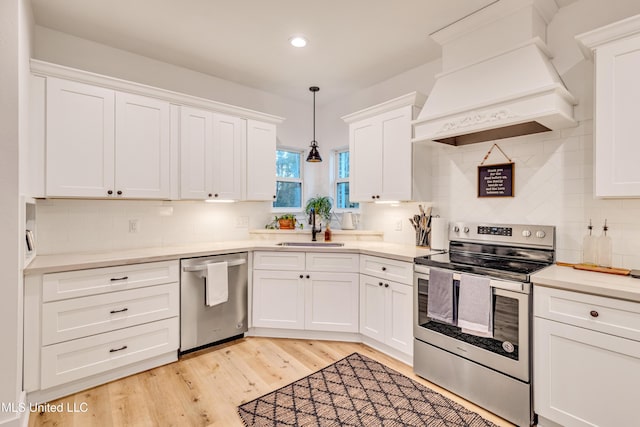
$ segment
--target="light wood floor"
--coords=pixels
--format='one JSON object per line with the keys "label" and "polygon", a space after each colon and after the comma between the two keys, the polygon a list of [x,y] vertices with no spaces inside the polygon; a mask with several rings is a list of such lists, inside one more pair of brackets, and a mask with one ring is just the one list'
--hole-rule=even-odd
{"label": "light wood floor", "polygon": [[179,361],[62,398],[52,403],[62,403],[66,406],[78,408],[85,402],[88,412],[62,413],[34,413],[30,415],[29,426],[198,426],[243,426],[237,412],[237,406],[310,374],[354,352],[358,352],[382,363],[468,407],[500,426],[512,425],[413,374],[412,368],[363,344],[342,342],[249,337],[184,356]]}

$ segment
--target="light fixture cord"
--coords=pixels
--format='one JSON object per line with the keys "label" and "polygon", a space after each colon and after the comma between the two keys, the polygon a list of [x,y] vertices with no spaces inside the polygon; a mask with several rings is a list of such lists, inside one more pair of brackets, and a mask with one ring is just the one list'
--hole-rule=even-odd
{"label": "light fixture cord", "polygon": [[313,95],[313,140],[312,144],[313,146],[317,145],[315,135],[315,128],[316,124],[315,122],[316,118],[315,103],[315,97],[316,93],[314,90]]}

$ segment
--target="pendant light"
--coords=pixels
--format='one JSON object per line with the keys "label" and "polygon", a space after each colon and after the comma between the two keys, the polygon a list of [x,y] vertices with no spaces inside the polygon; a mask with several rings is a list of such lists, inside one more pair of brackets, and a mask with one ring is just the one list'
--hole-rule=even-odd
{"label": "pendant light", "polygon": [[308,89],[313,93],[313,139],[310,146],[311,148],[309,152],[308,156],[306,160],[308,162],[322,162],[322,159],[320,155],[318,150],[318,146],[317,142],[315,138],[315,94],[319,91],[319,87],[313,86]]}

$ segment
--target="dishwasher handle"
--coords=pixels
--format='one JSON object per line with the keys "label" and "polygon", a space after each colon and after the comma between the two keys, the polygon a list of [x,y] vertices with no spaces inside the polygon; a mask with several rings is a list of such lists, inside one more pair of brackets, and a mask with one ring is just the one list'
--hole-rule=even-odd
{"label": "dishwasher handle", "polygon": [[[183,272],[204,272],[207,268],[208,263],[205,263],[192,266],[183,266]],[[235,259],[237,260],[226,261],[228,267],[232,267],[242,265],[246,263],[246,259]],[[214,263],[216,262],[211,262]]]}

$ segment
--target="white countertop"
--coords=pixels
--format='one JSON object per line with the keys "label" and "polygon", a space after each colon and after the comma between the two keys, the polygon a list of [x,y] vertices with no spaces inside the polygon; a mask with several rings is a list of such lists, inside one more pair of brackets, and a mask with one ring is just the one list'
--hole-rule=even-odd
{"label": "white countertop", "polygon": [[345,241],[343,247],[285,247],[277,245],[277,241],[259,240],[245,240],[241,241],[231,241],[173,247],[160,247],[98,252],[89,252],[47,255],[38,255],[24,270],[24,275],[30,275],[93,268],[149,262],[247,251],[266,250],[305,252],[330,252],[357,253],[383,257],[408,262],[413,262],[414,257],[426,255],[436,252],[426,248],[376,241]]}
{"label": "white countertop", "polygon": [[579,270],[569,267],[553,265],[531,276],[531,280],[535,286],[542,286],[620,299],[632,301],[636,302],[640,302],[640,279],[636,279],[629,276],[625,276]]}

